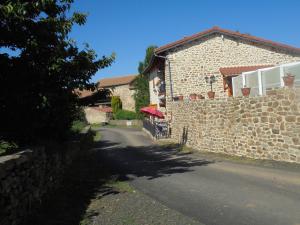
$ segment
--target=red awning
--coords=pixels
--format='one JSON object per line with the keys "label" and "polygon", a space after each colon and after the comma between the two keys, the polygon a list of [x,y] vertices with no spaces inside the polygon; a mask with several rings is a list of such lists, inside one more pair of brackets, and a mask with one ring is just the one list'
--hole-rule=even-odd
{"label": "red awning", "polygon": [[148,114],[152,116],[160,118],[164,118],[164,116],[162,112],[158,110],[151,107],[144,107],[139,110],[142,112]]}

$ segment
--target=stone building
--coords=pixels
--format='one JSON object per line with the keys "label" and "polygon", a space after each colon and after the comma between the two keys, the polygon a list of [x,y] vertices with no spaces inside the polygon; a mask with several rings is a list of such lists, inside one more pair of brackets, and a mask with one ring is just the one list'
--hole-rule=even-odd
{"label": "stone building", "polygon": [[163,46],[156,49],[150,64],[145,71],[149,76],[150,95],[152,104],[157,104],[162,111],[168,109],[168,102],[172,101],[175,97],[182,95],[186,98],[193,93],[207,97],[207,93],[211,87],[206,83],[205,78],[214,75],[217,81],[213,84],[213,90],[217,98],[225,98],[232,95],[232,77],[239,75],[244,72],[300,60],[300,49],[283,44],[267,40],[250,35],[223,29],[216,27],[210,29],[193,35]]}
{"label": "stone building", "polygon": [[134,81],[137,75],[130,75],[128,76],[117,77],[109,78],[105,78],[98,81],[98,88],[101,89],[108,89],[111,91],[111,95],[114,96],[119,96],[122,102],[122,108],[126,110],[135,111],[135,101],[133,96],[135,92],[133,85],[133,81]]}

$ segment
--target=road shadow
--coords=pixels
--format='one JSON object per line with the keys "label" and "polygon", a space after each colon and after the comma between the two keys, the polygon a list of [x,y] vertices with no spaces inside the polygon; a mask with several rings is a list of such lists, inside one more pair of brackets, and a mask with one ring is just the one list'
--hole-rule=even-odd
{"label": "road shadow", "polygon": [[90,223],[82,223],[83,218],[86,221],[98,215],[97,211],[91,211],[87,214],[87,209],[93,199],[98,199],[104,196],[118,194],[119,192],[106,183],[112,179],[119,181],[124,181],[132,179],[132,177],[145,177],[148,179],[154,179],[164,176],[168,176],[172,174],[181,173],[192,171],[194,166],[204,166],[214,161],[201,160],[193,158],[189,153],[181,153],[181,145],[168,145],[160,146],[156,145],[135,147],[129,146],[123,146],[119,143],[107,141],[99,141],[89,150],[75,161],[67,172],[63,183],[59,189],[48,195],[49,197],[43,201],[39,210],[34,212],[34,214],[25,221],[22,225],[86,225]]}
{"label": "road shadow", "polygon": [[133,176],[138,177],[145,177],[148,179],[153,179],[177,173],[184,173],[193,170],[193,167],[198,166],[204,166],[211,163],[214,163],[214,161],[202,159],[198,159],[192,156],[192,154],[187,152],[186,153],[182,152],[182,145],[176,144],[157,145],[133,147],[134,146],[121,146],[120,144],[106,141],[102,141],[97,143],[93,151],[95,151],[105,167],[110,169],[111,173],[119,176],[126,180]]}
{"label": "road shadow", "polygon": [[[89,150],[87,150],[76,159],[66,173],[63,180],[61,187],[51,193],[48,193],[41,203],[40,207],[32,212],[32,213],[22,225],[85,225],[89,223],[81,223],[82,220],[89,221],[88,219],[98,215],[98,212],[89,211],[88,215],[86,211],[92,200],[98,198],[108,195],[118,194],[119,192],[110,186],[105,184],[112,179],[111,175],[97,156],[96,152]],[[115,176],[114,179],[118,179]]]}

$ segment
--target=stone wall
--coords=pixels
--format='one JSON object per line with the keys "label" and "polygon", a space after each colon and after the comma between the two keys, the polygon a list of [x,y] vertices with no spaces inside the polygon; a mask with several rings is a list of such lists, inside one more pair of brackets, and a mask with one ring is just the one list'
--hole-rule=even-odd
{"label": "stone wall", "polygon": [[109,121],[112,117],[112,113],[104,112],[101,111],[96,109],[93,107],[87,107],[84,109],[85,115],[85,117],[88,123],[91,124],[108,123]]}
{"label": "stone wall", "polygon": [[138,127],[142,127],[142,121],[140,120],[110,120],[109,124],[111,125],[120,126],[126,126],[130,127],[131,126]]}
{"label": "stone wall", "polygon": [[[170,62],[174,96],[181,94],[186,97],[193,93],[201,94],[206,97],[210,87],[205,82],[204,76],[215,75],[217,79],[217,82],[213,84],[213,89],[216,93],[216,97],[218,98],[227,96],[227,92],[224,92],[222,75],[219,70],[222,67],[242,66],[255,65],[276,65],[296,61],[300,61],[300,57],[287,52],[270,47],[268,47],[225,36],[227,35],[214,34],[200,40],[197,40],[176,48],[166,53],[170,61]],[[170,100],[170,88],[168,67],[166,61],[165,72],[166,78],[167,100]]]}
{"label": "stone wall", "polygon": [[[19,224],[25,220],[28,214],[32,212],[40,203],[45,196],[50,193],[58,187],[59,187],[65,171],[71,163],[74,158],[79,154],[80,146],[79,142],[70,142],[62,146],[51,147],[51,153],[44,148],[34,148],[34,150],[27,150],[14,154],[0,157],[0,225],[15,225]],[[55,148],[54,153],[52,148]]]}
{"label": "stone wall", "polygon": [[155,89],[155,85],[156,83],[159,79],[157,72],[159,70],[156,68],[154,69],[150,72],[148,77],[149,81],[149,85],[150,99],[150,104],[157,104],[159,108],[159,103],[157,90],[156,92]]}
{"label": "stone wall", "polygon": [[186,101],[169,103],[170,110],[172,111],[172,117],[171,126],[172,132],[171,136],[173,140],[183,143],[198,150],[203,151],[222,153],[259,159],[267,159],[290,162],[300,163],[300,89],[290,89],[282,88],[268,91],[267,96],[257,97],[243,97],[206,100]]}
{"label": "stone wall", "polygon": [[126,110],[133,111],[135,111],[135,101],[133,96],[135,92],[135,90],[131,88],[131,86],[127,84],[128,85],[124,85],[116,86],[112,88],[111,89],[113,96],[120,96],[120,98],[122,102],[122,108]]}

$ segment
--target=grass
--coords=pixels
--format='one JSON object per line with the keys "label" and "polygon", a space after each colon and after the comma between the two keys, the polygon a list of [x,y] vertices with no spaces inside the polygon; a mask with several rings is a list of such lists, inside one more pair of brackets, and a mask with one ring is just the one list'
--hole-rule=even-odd
{"label": "grass", "polygon": [[201,151],[195,151],[195,153],[199,155],[217,160],[224,161],[229,161],[244,164],[256,166],[261,166],[269,168],[273,168],[290,169],[294,169],[299,172],[300,166],[300,165],[296,163],[285,162],[281,161],[277,161],[269,159],[259,159],[251,158],[243,156],[238,156],[221,153]]}
{"label": "grass", "polygon": [[124,126],[120,125],[106,124],[92,124],[90,125],[92,130],[96,130],[102,127],[111,128],[129,128],[142,129],[142,127],[140,126],[134,125],[130,126],[122,125]]}
{"label": "grass", "polygon": [[79,120],[75,120],[77,121],[74,121],[72,125],[71,130],[72,131],[76,133],[79,133],[88,125],[84,122]]}
{"label": "grass", "polygon": [[96,123],[95,124],[91,124],[90,126],[92,130],[95,130],[100,128],[106,125]]}
{"label": "grass", "polygon": [[127,181],[111,180],[107,182],[107,186],[108,186],[119,192],[122,192],[135,193],[135,191],[130,185]]}
{"label": "grass", "polygon": [[137,119],[137,114],[135,112],[127,110],[119,110],[114,114],[114,118],[117,120],[133,120]]}
{"label": "grass", "polygon": [[93,137],[94,142],[97,142],[101,140],[101,134],[98,130],[95,134],[94,139]]}
{"label": "grass", "polygon": [[192,148],[185,145],[180,144],[169,141],[157,141],[157,144],[163,147],[163,148],[176,149],[178,152],[183,153],[192,153],[196,151]]}
{"label": "grass", "polygon": [[269,168],[283,168],[281,169],[287,168],[298,171],[300,169],[300,165],[296,163],[293,163],[277,161],[266,159],[259,159],[251,158],[243,156],[232,155],[220,152],[213,152],[197,150],[187,146],[174,143],[175,142],[167,141],[157,141],[157,144],[163,147],[164,148],[171,149],[175,149],[180,153],[192,153],[199,157],[204,157],[211,160],[236,162],[235,163],[251,165],[256,166],[261,166]]}
{"label": "grass", "polygon": [[135,223],[135,219],[133,218],[129,215],[126,216],[126,217],[122,219],[122,224],[125,225],[138,225]]}
{"label": "grass", "polygon": [[185,145],[181,145],[179,148],[179,151],[183,153],[193,153],[194,151],[194,149]]}

